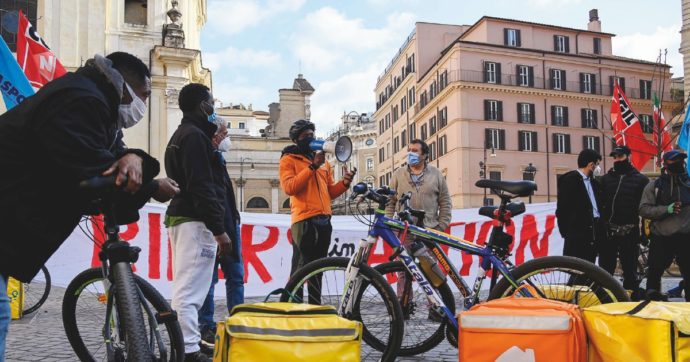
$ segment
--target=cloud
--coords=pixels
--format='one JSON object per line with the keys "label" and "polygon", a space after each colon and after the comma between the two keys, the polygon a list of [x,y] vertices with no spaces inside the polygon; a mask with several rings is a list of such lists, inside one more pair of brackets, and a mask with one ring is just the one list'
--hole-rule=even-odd
{"label": "cloud", "polygon": [[204,52],[204,64],[215,72],[219,71],[223,68],[270,68],[275,69],[280,66],[282,58],[280,54],[269,50],[243,49],[238,49],[233,47],[229,47],[217,52]]}
{"label": "cloud", "polygon": [[[232,103],[236,104],[241,103],[247,105],[266,96],[266,92],[264,88],[248,84],[240,80],[230,80],[228,81],[224,81],[214,82],[213,89],[213,94],[215,98],[219,100],[225,105]],[[253,104],[254,110],[265,110],[265,105]]]}
{"label": "cloud", "polygon": [[266,0],[262,1],[254,0],[211,0],[208,5],[208,27],[223,35],[234,35],[239,33],[246,29],[257,25],[280,13],[297,11],[303,6],[306,0]]}
{"label": "cloud", "polygon": [[677,24],[666,27],[658,26],[653,33],[644,34],[638,33],[627,35],[619,35],[613,38],[613,54],[621,56],[656,62],[660,49],[668,49],[667,59],[667,63],[672,66],[672,71],[675,77],[679,76],[683,76],[683,59],[679,51],[681,40],[680,32],[681,24]]}
{"label": "cloud", "polygon": [[533,7],[561,6],[570,5],[572,4],[575,5],[582,3],[582,0],[528,0],[528,4]]}
{"label": "cloud", "polygon": [[[401,44],[405,37],[413,28],[415,15],[411,13],[397,13],[389,15],[383,27],[378,28],[365,26],[363,19],[359,18],[348,18],[342,13],[332,7],[324,7],[306,15],[291,36],[292,43],[297,45],[293,48],[294,54],[303,62],[307,69],[325,71],[334,68],[337,64],[344,65],[354,62],[369,64],[369,61],[361,61],[376,55],[385,54],[386,58],[393,54],[393,49]],[[388,53],[388,48],[392,49]]]}

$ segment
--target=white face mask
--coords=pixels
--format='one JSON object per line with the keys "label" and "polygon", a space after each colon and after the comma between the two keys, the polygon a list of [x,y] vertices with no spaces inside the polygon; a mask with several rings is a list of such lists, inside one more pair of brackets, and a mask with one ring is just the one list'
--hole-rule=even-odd
{"label": "white face mask", "polygon": [[593,171],[593,176],[598,177],[596,176],[600,176],[602,172],[601,166],[597,165]]}
{"label": "white face mask", "polygon": [[119,114],[118,121],[121,127],[129,128],[137,124],[145,115],[147,110],[147,106],[145,102],[135,94],[131,87],[125,81],[125,85],[130,95],[132,96],[133,100],[130,104],[120,104],[119,109],[118,108]]}
{"label": "white face mask", "polygon": [[230,150],[231,142],[230,138],[227,137],[223,139],[218,146],[218,150],[222,152],[226,152]]}

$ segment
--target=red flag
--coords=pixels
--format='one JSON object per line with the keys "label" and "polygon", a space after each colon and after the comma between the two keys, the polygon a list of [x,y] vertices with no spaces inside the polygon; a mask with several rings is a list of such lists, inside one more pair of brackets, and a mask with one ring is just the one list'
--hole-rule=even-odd
{"label": "red flag", "polygon": [[616,83],[614,88],[611,106],[611,118],[615,141],[617,145],[627,145],[632,151],[631,159],[634,166],[640,171],[644,166],[656,153],[656,149],[654,145],[645,138],[638,118],[632,109],[628,100],[618,84]]}
{"label": "red flag", "polygon": [[59,61],[35,30],[21,11],[19,13],[19,22],[17,36],[17,61],[33,87],[40,88],[54,79],[58,78],[66,73],[66,71]]}

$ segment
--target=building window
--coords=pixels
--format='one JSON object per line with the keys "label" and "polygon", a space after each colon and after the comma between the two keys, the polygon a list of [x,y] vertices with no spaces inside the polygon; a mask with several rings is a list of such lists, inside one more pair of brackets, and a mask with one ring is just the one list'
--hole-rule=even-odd
{"label": "building window", "polygon": [[420,95],[420,108],[421,108],[425,107],[428,101],[427,98],[427,92],[425,89]]}
{"label": "building window", "polygon": [[430,118],[429,123],[430,136],[435,134],[437,129],[437,120],[436,116],[434,116]]}
{"label": "building window", "polygon": [[447,152],[447,136],[445,135],[439,138],[438,150],[439,156],[440,157],[446,154]]}
{"label": "building window", "polygon": [[407,97],[405,96],[403,96],[401,100],[400,108],[401,110],[401,114],[404,114],[406,112],[407,108]]}
{"label": "building window", "polygon": [[580,73],[580,90],[582,93],[586,93],[591,94],[596,93],[596,78],[595,74],[585,73]]}
{"label": "building window", "polygon": [[412,88],[408,90],[408,95],[409,105],[410,107],[415,104],[416,101],[415,88]]}
{"label": "building window", "polygon": [[598,123],[597,110],[593,109],[581,109],[582,124],[582,128],[590,128],[594,129],[598,128]]}
{"label": "building window", "polygon": [[407,57],[406,62],[406,66],[405,68],[407,73],[410,73],[415,72],[415,56],[413,53],[411,56]]}
{"label": "building window", "polygon": [[386,145],[386,158],[389,158],[391,155],[391,144],[389,141]]}
{"label": "building window", "polygon": [[430,92],[429,90],[430,95],[430,99],[433,99],[437,94],[437,83],[435,80],[431,83],[430,88]]}
{"label": "building window", "polygon": [[583,149],[591,149],[600,152],[600,142],[599,137],[593,136],[583,136]]}
{"label": "building window", "polygon": [[613,95],[613,90],[616,83],[620,86],[621,90],[625,93],[625,77],[611,76],[609,77],[610,81],[610,94]]}
{"label": "building window", "polygon": [[379,122],[379,135],[383,134],[384,132],[384,121],[382,118]]}
{"label": "building window", "polygon": [[421,127],[421,132],[420,130],[421,136],[421,140],[425,141],[427,138],[427,124],[423,124]]}
{"label": "building window", "polygon": [[147,25],[147,0],[125,0],[124,16],[124,20],[126,24],[141,25]]}
{"label": "building window", "polygon": [[640,114],[639,117],[640,124],[643,132],[649,134],[653,133],[653,118],[651,115],[645,114]]}
{"label": "building window", "polygon": [[21,10],[35,29],[37,26],[37,6],[38,0],[0,0],[0,9],[3,10],[0,14],[0,34],[12,52],[16,52],[16,47],[17,17],[8,13]]}
{"label": "building window", "polygon": [[565,127],[568,126],[568,107],[560,106],[551,106],[552,125],[557,126],[561,126]]}
{"label": "building window", "polygon": [[432,161],[436,159],[436,142],[431,142],[433,143],[429,144],[429,161]]}
{"label": "building window", "polygon": [[521,65],[517,65],[517,70],[518,86],[533,87],[533,67],[529,66]]}
{"label": "building window", "polygon": [[447,107],[443,107],[445,108],[440,109],[439,114],[439,130],[444,128],[447,124],[448,123],[447,114]]}
{"label": "building window", "polygon": [[566,90],[566,74],[564,70],[556,69],[552,69],[550,70],[551,76],[551,89],[556,90]]}
{"label": "building window", "polygon": [[493,198],[492,198],[486,197],[488,198],[484,198],[484,202],[483,205],[486,206],[492,206],[494,205],[494,201]]}
{"label": "building window", "polygon": [[652,97],[652,82],[648,80],[640,80],[640,99],[651,99]]}
{"label": "building window", "polygon": [[269,208],[269,204],[268,203],[264,198],[260,197],[252,197],[247,203],[247,208],[259,208],[264,209]]}
{"label": "building window", "polygon": [[400,138],[401,140],[401,147],[404,148],[407,144],[407,132],[406,130],[402,130]]}
{"label": "building window", "polygon": [[534,152],[538,151],[537,142],[538,142],[537,137],[537,132],[527,131],[519,131],[518,134],[519,137],[518,142],[518,146],[520,151],[525,151]]}
{"label": "building window", "polygon": [[409,141],[411,141],[416,138],[416,126],[417,125],[413,124],[409,126]]}
{"label": "building window", "polygon": [[282,208],[286,209],[290,209],[291,207],[290,203],[290,199],[289,198],[285,200],[282,206]]}
{"label": "building window", "polygon": [[501,172],[499,171],[489,171],[489,179],[492,180],[500,181],[501,179]]}
{"label": "building window", "polygon": [[514,47],[521,47],[520,30],[516,29],[505,28],[504,31],[504,45]]}
{"label": "building window", "polygon": [[527,103],[517,103],[518,111],[518,123],[535,124],[535,105]]}
{"label": "building window", "polygon": [[399,143],[399,138],[397,135],[394,139],[393,146],[394,151],[392,152],[396,153],[400,150]]}
{"label": "building window", "polygon": [[367,157],[366,160],[366,168],[368,172],[369,172],[373,171],[374,167],[374,161],[373,157]]}
{"label": "building window", "polygon": [[570,135],[565,134],[555,133],[553,136],[553,153],[565,153],[570,154]]}
{"label": "building window", "polygon": [[378,151],[379,155],[379,161],[380,163],[384,161],[385,158],[384,149],[382,146]]}
{"label": "building window", "polygon": [[393,107],[393,123],[395,123],[399,118],[399,109],[397,105]]}
{"label": "building window", "polygon": [[484,120],[503,121],[502,114],[502,101],[492,100],[484,100]]}
{"label": "building window", "polygon": [[448,83],[448,75],[447,70],[444,70],[443,72],[439,74],[439,91],[443,90],[447,85]]}
{"label": "building window", "polygon": [[238,124],[238,128],[241,129],[245,129],[245,122],[239,122]]}
{"label": "building window", "polygon": [[498,129],[494,129],[486,128],[485,131],[485,148],[490,149],[492,148],[501,150],[505,150],[505,130]]}
{"label": "building window", "polygon": [[601,38],[595,38],[597,37],[593,38],[593,53],[596,54],[601,54]]}
{"label": "building window", "polygon": [[385,121],[385,130],[388,130],[391,126],[391,120],[390,113],[389,113],[384,116]]}
{"label": "building window", "polygon": [[561,35],[554,35],[554,51],[564,53],[569,53],[569,37]]}
{"label": "building window", "polygon": [[486,83],[501,84],[501,78],[500,63],[490,62],[484,62],[484,82]]}

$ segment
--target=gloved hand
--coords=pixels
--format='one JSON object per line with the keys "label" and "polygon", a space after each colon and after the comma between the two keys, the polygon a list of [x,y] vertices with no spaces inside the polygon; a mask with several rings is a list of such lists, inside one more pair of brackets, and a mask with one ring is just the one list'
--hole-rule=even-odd
{"label": "gloved hand", "polygon": [[681,206],[680,208],[681,204],[680,202],[675,202],[667,206],[667,212],[670,214],[677,214],[680,212]]}

